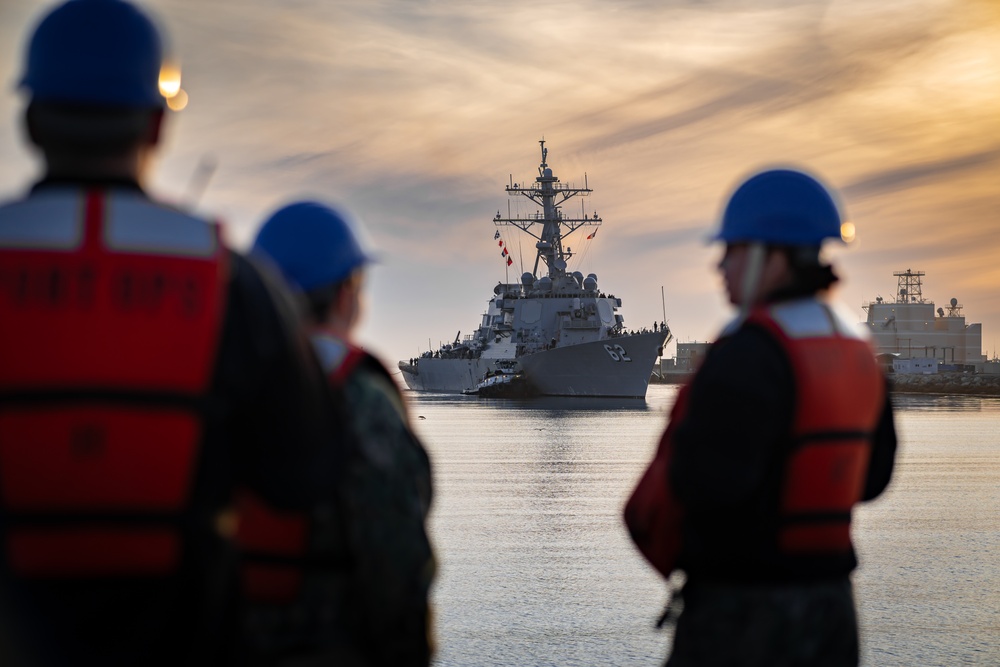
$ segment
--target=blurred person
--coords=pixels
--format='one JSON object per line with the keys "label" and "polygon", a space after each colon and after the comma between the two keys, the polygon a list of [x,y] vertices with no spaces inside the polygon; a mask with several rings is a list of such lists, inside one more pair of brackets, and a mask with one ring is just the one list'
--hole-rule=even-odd
{"label": "blurred person", "polygon": [[231,507],[236,486],[251,489],[272,504],[290,509],[310,506],[325,493],[336,461],[322,459],[335,432],[328,409],[329,393],[298,327],[290,302],[246,260],[223,247],[218,226],[150,199],[142,184],[164,124],[164,100],[158,88],[162,59],[160,35],[147,14],[121,0],[72,0],[49,10],[30,36],[20,85],[27,95],[25,127],[31,143],[44,159],[44,175],[23,198],[0,205],[0,528],[0,607],[4,620],[0,643],[5,665],[193,665],[230,663],[238,630],[239,582]]}
{"label": "blurred person", "polygon": [[778,169],[761,172],[745,181],[728,201],[716,239],[727,244],[719,266],[730,301],[740,312],[710,349],[692,380],[680,390],[657,454],[626,506],[626,522],[640,550],[665,577],[676,568],[686,575],[668,666],[855,666],[859,659],[858,630],[850,574],[858,566],[849,531],[853,504],[877,497],[889,484],[897,446],[887,383],[858,327],[835,313],[826,296],[837,277],[819,255],[823,240],[841,238],[841,214],[832,194],[812,176],[799,171]]}
{"label": "blurred person", "polygon": [[[330,664],[399,667],[428,665],[433,651],[428,595],[436,567],[426,525],[432,494],[430,460],[411,427],[402,394],[386,368],[353,339],[361,313],[364,273],[372,257],[360,223],[341,210],[309,201],[290,204],[276,211],[261,227],[251,252],[269,261],[301,297],[314,348],[334,395],[342,398],[346,409],[344,417],[353,436],[341,451],[342,473],[338,479],[338,501],[326,509],[299,516],[276,514],[253,502],[255,523],[248,513],[243,528],[250,560],[246,580],[248,597],[256,603],[247,617],[248,640],[270,665]],[[281,532],[294,528],[298,537],[292,554]],[[285,555],[285,567],[273,567],[274,557]]]}

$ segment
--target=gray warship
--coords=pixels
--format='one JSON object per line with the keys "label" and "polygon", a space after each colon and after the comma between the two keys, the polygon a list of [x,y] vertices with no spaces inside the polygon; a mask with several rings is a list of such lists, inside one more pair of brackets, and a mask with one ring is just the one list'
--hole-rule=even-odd
{"label": "gray warship", "polygon": [[535,239],[536,254],[533,271],[523,273],[518,283],[498,283],[477,330],[414,359],[400,361],[398,365],[407,386],[416,391],[455,393],[472,392],[488,374],[516,372],[525,379],[534,395],[644,398],[653,366],[671,335],[665,323],[653,330],[626,331],[623,316],[617,312],[623,300],[599,289],[597,274],[567,271],[568,261],[575,254],[563,242],[577,230],[592,228],[591,239],[603,222],[596,213],[586,214],[582,205],[579,218],[564,213],[561,206],[570,198],[590,196],[590,187],[576,188],[561,183],[547,163],[548,150],[541,139],[541,162],[534,184],[509,183],[505,188],[509,198],[525,197],[541,209],[525,215],[502,217],[499,210],[493,221],[498,239],[501,227],[513,227]]}

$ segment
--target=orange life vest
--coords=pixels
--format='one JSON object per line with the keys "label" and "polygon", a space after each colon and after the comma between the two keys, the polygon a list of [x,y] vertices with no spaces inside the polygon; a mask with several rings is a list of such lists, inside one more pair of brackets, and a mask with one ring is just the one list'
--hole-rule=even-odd
{"label": "orange life vest", "polygon": [[155,576],[168,574],[177,567],[184,548],[177,520],[188,505],[203,434],[202,402],[212,380],[223,314],[225,255],[215,226],[151,202],[138,192],[51,188],[27,199],[0,208],[0,350],[0,506],[6,518],[5,555],[11,572],[28,577]]}
{"label": "orange life vest", "polygon": [[788,356],[795,381],[797,403],[790,434],[792,449],[788,456],[782,480],[777,541],[778,550],[789,555],[811,555],[840,553],[851,550],[850,523],[852,508],[862,497],[870,459],[872,440],[885,402],[885,382],[869,344],[854,327],[836,317],[829,307],[815,300],[800,300],[753,310],[747,322],[765,328],[779,341]]}
{"label": "orange life vest", "polygon": [[[792,556],[842,553],[851,549],[850,532],[851,508],[860,500],[864,488],[873,437],[885,399],[884,381],[869,344],[825,305],[811,298],[754,309],[745,322],[768,330],[784,349],[792,366],[797,402],[789,436],[792,444],[782,477],[779,511],[780,522],[775,546],[779,552]],[[626,504],[624,517],[634,542],[650,563],[666,577],[675,569],[682,547],[683,508],[671,490],[669,476],[676,426],[684,420],[690,385],[685,385],[679,392],[657,452]]]}
{"label": "orange life vest", "polygon": [[685,413],[690,387],[686,385],[680,389],[670,413],[667,427],[660,440],[653,459],[640,479],[627,502],[624,511],[624,519],[632,540],[646,559],[665,577],[669,577],[675,568],[681,551],[681,528],[683,515],[679,504],[671,489],[669,470],[673,454],[673,440],[674,434]]}

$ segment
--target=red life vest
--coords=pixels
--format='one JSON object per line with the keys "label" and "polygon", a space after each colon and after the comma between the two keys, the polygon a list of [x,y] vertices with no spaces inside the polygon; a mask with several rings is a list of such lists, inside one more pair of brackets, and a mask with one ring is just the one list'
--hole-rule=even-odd
{"label": "red life vest", "polygon": [[0,209],[0,362],[0,505],[7,520],[4,551],[10,569],[17,575],[34,577],[161,576],[175,569],[184,550],[176,519],[187,508],[202,438],[203,418],[200,404],[211,383],[223,316],[225,264],[217,229],[199,220],[151,202],[136,191],[52,189]]}
{"label": "red life vest", "polygon": [[[850,532],[851,507],[862,497],[870,455],[871,442],[885,399],[884,381],[869,345],[852,326],[837,318],[828,307],[814,300],[801,300],[753,310],[745,322],[767,329],[781,345],[789,358],[795,383],[797,402],[789,436],[792,444],[782,477],[776,550],[791,556],[842,553],[851,549]],[[685,417],[689,391],[689,384],[680,390],[656,454],[626,504],[624,517],[634,542],[650,563],[666,577],[676,566],[682,546],[683,508],[671,490],[669,476],[675,430]]]}
{"label": "red life vest", "polygon": [[624,509],[624,519],[632,539],[643,555],[664,577],[669,577],[675,568],[681,551],[681,528],[683,515],[679,504],[671,489],[669,470],[673,454],[673,440],[674,434],[685,413],[690,387],[686,385],[680,389],[670,414],[667,427],[660,440],[654,457],[633,491]]}
{"label": "red life vest", "polygon": [[853,326],[838,318],[827,305],[814,300],[800,300],[753,310],[747,322],[763,327],[775,337],[786,351],[794,376],[797,402],[790,434],[792,448],[787,458],[781,489],[777,545],[780,552],[790,555],[836,554],[851,550],[850,523],[852,507],[862,498],[871,454],[871,443],[885,402],[885,382],[869,344]]}
{"label": "red life vest", "polygon": [[[311,560],[309,545],[311,534],[316,527],[307,513],[277,511],[249,492],[241,492],[237,499],[237,510],[240,518],[237,540],[244,552],[242,578],[244,594],[249,601],[267,604],[289,604],[298,597],[302,589],[307,560]],[[364,362],[379,362],[363,350],[327,333],[320,332],[312,337],[313,346],[321,366],[332,388],[341,390],[353,371]]]}

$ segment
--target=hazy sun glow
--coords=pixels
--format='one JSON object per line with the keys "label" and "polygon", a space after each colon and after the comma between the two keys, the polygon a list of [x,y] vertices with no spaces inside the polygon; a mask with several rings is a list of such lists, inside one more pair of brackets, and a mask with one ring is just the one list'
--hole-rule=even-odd
{"label": "hazy sun glow", "polygon": [[187,93],[182,89],[178,89],[176,94],[167,98],[167,106],[174,111],[181,111],[187,106],[189,98]]}
{"label": "hazy sun glow", "polygon": [[848,222],[844,222],[841,226],[841,237],[844,242],[851,243],[856,238],[856,229],[854,223]]}
{"label": "hazy sun glow", "polygon": [[[557,177],[596,189],[585,208],[604,217],[604,227],[594,240],[572,239],[574,269],[601,275],[601,285],[626,298],[625,325],[667,319],[678,341],[713,337],[731,316],[714,269],[714,250],[701,241],[714,229],[727,194],[745,175],[770,166],[799,165],[835,187],[848,219],[839,231],[844,244],[829,244],[842,280],[838,296],[853,307],[896,289],[892,272],[912,266],[928,273],[924,296],[941,301],[959,297],[970,322],[982,322],[984,348],[1000,338],[1000,269],[995,256],[1000,201],[1000,0],[732,0],[614,3],[578,0],[570,4],[515,0],[499,3],[244,1],[237,22],[228,3],[152,1],[172,29],[159,87],[168,106],[187,116],[158,167],[151,191],[174,198],[187,189],[199,153],[219,156],[219,176],[198,201],[205,214],[223,214],[227,238],[239,248],[248,247],[264,217],[280,204],[312,192],[355,209],[365,219],[385,261],[372,271],[371,309],[357,336],[388,360],[405,358],[471,326],[495,283],[533,269],[534,242],[527,234],[509,238],[515,265],[501,263],[490,218],[509,204],[503,185],[535,179],[543,136]],[[31,176],[30,153],[18,138],[19,99],[0,94],[0,194],[22,192]],[[0,0],[0,82],[17,79],[23,56],[19,47],[40,8],[38,0]],[[415,299],[399,286],[415,282],[443,299]],[[536,211],[526,198],[509,202],[526,214]],[[419,332],[399,322],[429,322]],[[567,203],[566,214],[580,211],[577,200]]]}
{"label": "hazy sun glow", "polygon": [[180,68],[176,66],[168,64],[164,64],[160,71],[159,86],[160,91],[163,96],[168,99],[175,97],[181,90],[181,75]]}

